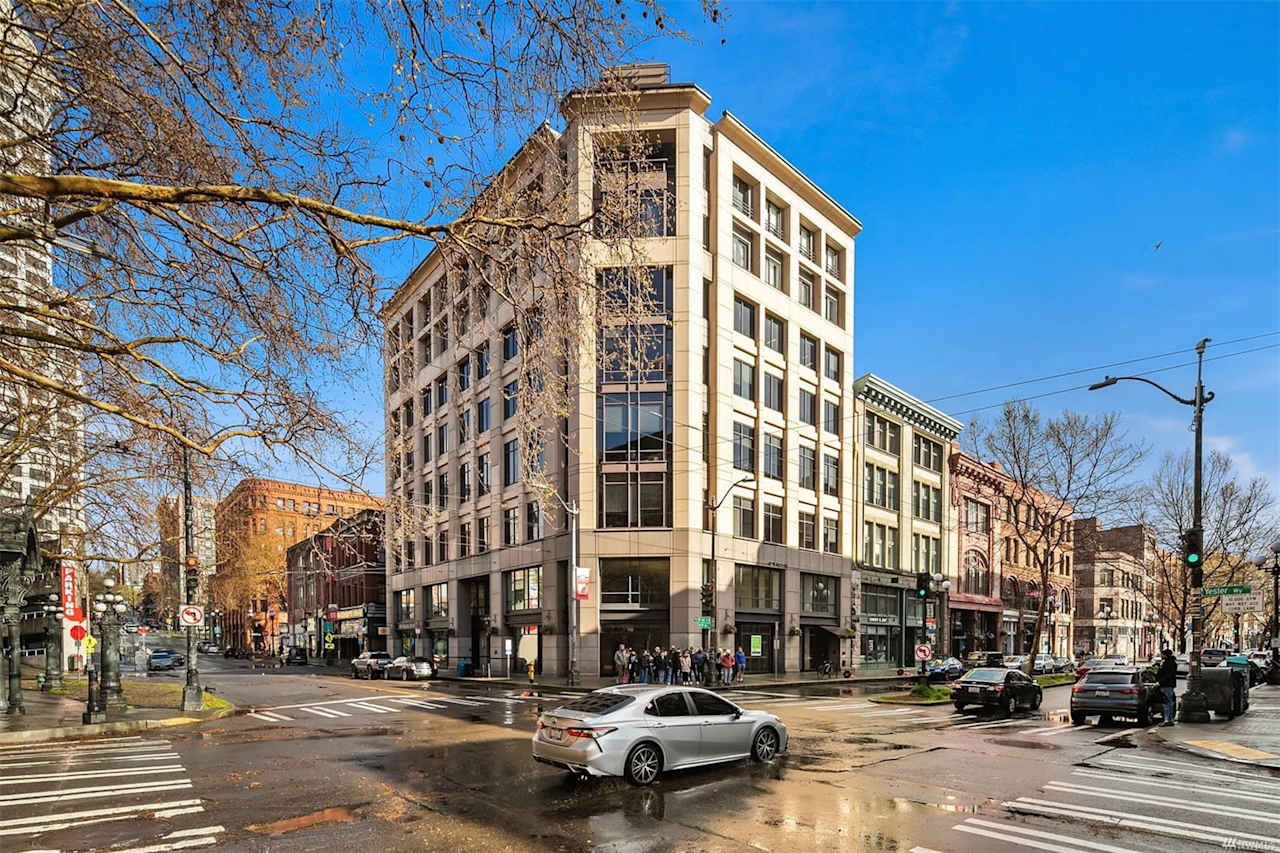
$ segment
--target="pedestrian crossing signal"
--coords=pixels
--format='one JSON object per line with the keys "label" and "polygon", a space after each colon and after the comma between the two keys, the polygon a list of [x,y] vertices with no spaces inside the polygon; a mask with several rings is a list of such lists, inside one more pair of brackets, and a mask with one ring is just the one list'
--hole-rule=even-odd
{"label": "pedestrian crossing signal", "polygon": [[1202,528],[1192,528],[1183,533],[1183,552],[1185,565],[1190,568],[1194,568],[1202,564]]}

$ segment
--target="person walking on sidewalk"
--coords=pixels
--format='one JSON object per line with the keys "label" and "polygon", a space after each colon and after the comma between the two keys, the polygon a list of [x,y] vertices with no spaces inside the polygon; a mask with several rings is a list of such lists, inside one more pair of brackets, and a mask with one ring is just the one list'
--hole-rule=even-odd
{"label": "person walking on sidewalk", "polygon": [[1157,674],[1157,681],[1164,698],[1162,726],[1173,726],[1175,720],[1176,698],[1177,662],[1171,650],[1167,647],[1162,650],[1162,658]]}
{"label": "person walking on sidewalk", "polygon": [[615,652],[614,659],[617,683],[622,684],[627,683],[627,668],[628,658],[625,644],[619,644],[617,651]]}

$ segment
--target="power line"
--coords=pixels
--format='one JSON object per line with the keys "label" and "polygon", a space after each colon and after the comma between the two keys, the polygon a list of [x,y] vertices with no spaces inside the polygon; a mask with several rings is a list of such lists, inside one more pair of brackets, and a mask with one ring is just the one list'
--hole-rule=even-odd
{"label": "power line", "polygon": [[[1017,398],[953,413],[955,416],[970,414],[994,408],[999,408],[1009,403],[1025,402],[1079,390],[1087,390],[1090,385],[1079,385],[1046,392],[1021,398]],[[1266,345],[1207,358],[1203,361],[1215,361],[1270,349],[1280,348],[1280,343]],[[1135,374],[1137,376],[1147,376],[1176,369],[1195,365],[1196,361],[1189,361]]]}
{"label": "power line", "polygon": [[[1017,381],[966,392],[951,394],[926,400],[928,404],[945,400],[974,395],[1029,384],[1033,384],[1058,378],[1092,372],[1118,366],[1163,358],[1187,352],[1192,352],[1195,348],[1184,348],[1164,353],[1123,360],[1096,366],[1066,371],[1037,378]],[[1209,345],[1214,348],[1271,336],[1280,335],[1280,330],[1238,338]]]}

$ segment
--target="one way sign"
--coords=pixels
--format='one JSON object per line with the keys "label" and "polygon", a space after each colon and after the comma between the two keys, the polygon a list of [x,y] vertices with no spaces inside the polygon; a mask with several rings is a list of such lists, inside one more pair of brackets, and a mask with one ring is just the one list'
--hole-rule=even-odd
{"label": "one way sign", "polygon": [[199,627],[203,625],[204,617],[203,607],[195,605],[183,605],[179,612],[180,623],[184,626],[191,627]]}

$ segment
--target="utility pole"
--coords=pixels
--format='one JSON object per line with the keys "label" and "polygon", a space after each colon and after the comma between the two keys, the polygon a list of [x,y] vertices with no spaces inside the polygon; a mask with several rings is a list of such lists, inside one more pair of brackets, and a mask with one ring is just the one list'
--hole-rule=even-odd
{"label": "utility pole", "polygon": [[1195,348],[1197,359],[1197,377],[1193,399],[1187,399],[1179,396],[1153,381],[1140,376],[1104,377],[1104,381],[1088,386],[1091,391],[1110,386],[1121,380],[1139,381],[1151,385],[1181,404],[1193,407],[1194,453],[1193,513],[1191,528],[1183,534],[1183,553],[1184,565],[1190,572],[1190,609],[1192,617],[1192,643],[1186,692],[1183,694],[1179,719],[1184,722],[1206,723],[1210,720],[1207,701],[1202,684],[1201,652],[1203,643],[1203,538],[1202,515],[1203,465],[1203,411],[1206,404],[1214,399],[1214,393],[1204,391],[1202,379],[1203,354],[1210,339],[1200,339]]}
{"label": "utility pole", "polygon": [[[183,469],[183,519],[185,548],[184,573],[184,582],[197,570],[190,564],[196,550],[192,515],[192,489],[190,473],[190,448],[184,443],[182,447]],[[186,678],[182,695],[182,711],[198,711],[203,709],[203,691],[198,677],[195,627],[186,626]],[[191,583],[183,582],[183,597],[186,604],[193,604],[193,587]]]}
{"label": "utility pole", "polygon": [[565,507],[572,519],[571,534],[571,557],[569,569],[569,589],[571,594],[568,605],[568,650],[569,664],[567,676],[567,684],[572,687],[578,683],[578,663],[577,659],[578,639],[578,616],[579,604],[576,587],[578,555],[579,549],[579,510],[575,499]]}

